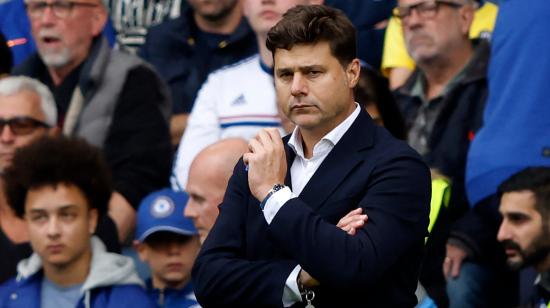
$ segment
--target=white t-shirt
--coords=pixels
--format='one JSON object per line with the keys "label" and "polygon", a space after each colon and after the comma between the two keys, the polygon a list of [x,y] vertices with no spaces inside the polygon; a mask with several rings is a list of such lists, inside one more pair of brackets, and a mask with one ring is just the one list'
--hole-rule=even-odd
{"label": "white t-shirt", "polygon": [[255,55],[232,65],[224,67],[210,74],[200,90],[196,99],[176,155],[171,181],[174,190],[184,190],[186,186],[190,165],[197,154],[206,147],[222,139],[229,138],[242,138],[248,141],[255,136],[260,129],[267,127],[279,127],[282,133],[281,123],[278,113],[273,79],[272,74],[262,67],[259,55]]}

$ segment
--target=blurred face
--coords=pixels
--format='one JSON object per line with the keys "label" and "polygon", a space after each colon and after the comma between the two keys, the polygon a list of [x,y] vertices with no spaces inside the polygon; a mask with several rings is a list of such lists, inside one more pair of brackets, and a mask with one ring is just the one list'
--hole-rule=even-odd
{"label": "blurred face", "polygon": [[307,4],[310,2],[306,0],[244,0],[244,13],[248,20],[254,32],[265,35],[282,17],[283,14],[289,9],[300,4]]}
{"label": "blurred face", "polygon": [[[23,91],[16,94],[7,96],[0,96],[0,119],[5,121],[18,118],[25,119],[28,128],[21,131],[18,130],[10,125],[5,125],[0,128],[0,171],[4,170],[11,164],[15,150],[23,146],[27,145],[35,139],[44,135],[48,132],[47,128],[33,124],[32,119],[40,121],[46,121],[45,116],[40,106],[40,99],[35,93],[28,91]],[[13,126],[17,125],[21,126],[26,123],[21,122],[19,123],[14,123]],[[15,129],[18,133],[14,133]]]}
{"label": "blurred face", "polygon": [[384,124],[378,109],[374,103],[370,104],[368,104],[365,108],[367,112],[368,112],[375,124],[384,127]]}
{"label": "blurred face", "polygon": [[459,0],[443,2],[437,1],[399,0],[399,7],[417,7],[410,11],[410,15],[402,18],[402,24],[404,35],[406,45],[409,53],[415,61],[421,64],[448,54],[459,44],[463,44],[464,40],[468,38],[468,33],[473,16],[473,8],[469,5],[463,6],[456,3],[463,3]]}
{"label": "blurred face", "polygon": [[[87,57],[93,38],[100,34],[106,21],[106,12],[98,0],[80,0],[76,1],[60,0],[51,1],[35,0],[29,0],[27,3],[27,11],[30,20],[32,31],[40,56],[47,66],[54,68],[75,67]],[[49,7],[43,4],[51,4]]]}
{"label": "blurred face", "polygon": [[228,180],[219,174],[205,161],[200,161],[196,160],[191,166],[186,190],[189,195],[189,198],[184,210],[184,215],[192,220],[199,234],[201,243],[203,243],[214,224],[219,214],[218,205],[222,203]]}
{"label": "blurred face", "polygon": [[503,219],[496,238],[503,244],[507,257],[508,264],[511,268],[518,269],[530,265],[534,265],[539,271],[548,270],[540,267],[547,262],[550,254],[550,231],[548,227],[548,223],[543,222],[543,218],[540,213],[535,207],[536,198],[532,191],[525,191],[504,193],[501,199],[500,209]]}
{"label": "blurred face", "polygon": [[199,236],[187,236],[178,234],[171,232],[164,232],[160,231],[152,234],[146,238],[145,243],[139,244],[137,249],[141,260],[149,265],[152,273],[153,287],[163,289],[167,287],[178,289],[183,288],[191,278],[191,270],[200,248]]}
{"label": "blurred face", "polygon": [[216,21],[221,19],[225,17],[231,13],[238,3],[238,0],[188,0],[189,5],[192,7],[194,12],[203,18],[210,21]]}
{"label": "blurred face", "polygon": [[353,100],[353,87],[357,84],[359,73],[359,63],[357,59],[348,64],[346,68],[342,67],[340,63],[331,53],[328,42],[320,42],[312,45],[296,45],[291,50],[277,49],[275,53],[274,70],[275,84],[278,102],[283,113],[295,124],[300,127],[301,131],[312,131],[323,136],[335,127],[354,111],[356,106]]}
{"label": "blurred face", "polygon": [[95,229],[97,221],[97,209],[91,209],[82,191],[77,187],[73,185],[58,184],[57,187],[45,186],[29,190],[26,197],[25,206],[25,219],[27,223],[30,241],[33,249],[41,258],[45,268],[66,269],[86,259],[90,254],[90,238]]}

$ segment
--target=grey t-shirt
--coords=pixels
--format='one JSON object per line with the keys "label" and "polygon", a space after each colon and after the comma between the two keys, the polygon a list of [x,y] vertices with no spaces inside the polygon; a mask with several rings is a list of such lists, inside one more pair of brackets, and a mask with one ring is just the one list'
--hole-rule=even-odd
{"label": "grey t-shirt", "polygon": [[80,291],[82,284],[75,285],[67,287],[62,287],[57,285],[51,281],[44,277],[42,280],[41,291],[41,308],[59,308],[64,307],[71,308],[76,306],[81,296]]}

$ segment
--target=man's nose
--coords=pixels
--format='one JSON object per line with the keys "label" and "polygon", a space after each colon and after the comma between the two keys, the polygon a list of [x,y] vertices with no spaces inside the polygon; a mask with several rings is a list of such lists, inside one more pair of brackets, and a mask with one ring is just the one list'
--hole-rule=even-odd
{"label": "man's nose", "polygon": [[52,217],[48,220],[47,225],[47,235],[50,237],[56,237],[58,236],[60,232],[60,228],[58,219],[56,217]]}
{"label": "man's nose", "polygon": [[193,218],[197,216],[196,206],[194,202],[190,199],[185,206],[183,213],[184,216],[188,218]]}
{"label": "man's nose", "polygon": [[0,134],[0,139],[2,142],[3,143],[13,143],[13,142],[15,139],[15,135],[9,125],[3,125],[0,129],[1,129]]}
{"label": "man's nose", "polygon": [[292,80],[291,89],[291,95],[296,96],[302,96],[307,95],[307,83],[304,76],[300,73],[295,73]]}
{"label": "man's nose", "polygon": [[506,220],[503,220],[499,228],[497,235],[497,240],[500,242],[510,239],[510,234],[508,229],[508,225],[506,222]]}

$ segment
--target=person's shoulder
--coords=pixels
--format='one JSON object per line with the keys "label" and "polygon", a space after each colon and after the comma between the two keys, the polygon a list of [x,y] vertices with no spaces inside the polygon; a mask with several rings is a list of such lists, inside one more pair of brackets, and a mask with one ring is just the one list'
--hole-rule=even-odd
{"label": "person's shoulder", "polygon": [[15,289],[16,289],[17,285],[15,277],[10,279],[9,279],[4,282],[1,284],[0,285],[0,307],[1,307],[3,302],[4,302],[7,297],[7,295]]}
{"label": "person's shoulder", "polygon": [[215,85],[217,90],[220,85],[234,85],[238,86],[243,85],[244,80],[254,80],[255,76],[251,76],[257,69],[259,72],[259,57],[257,54],[236,62],[222,67],[214,71],[209,74],[205,83],[205,86],[209,87]]}
{"label": "person's shoulder", "polygon": [[260,68],[259,57],[258,53],[248,57],[230,64],[224,66],[212,72],[211,75],[216,76],[224,77],[226,76],[232,78],[237,74],[247,74],[251,72]]}
{"label": "person's shoulder", "polygon": [[14,277],[6,281],[0,285],[0,307],[9,307],[13,304],[17,307],[28,307],[35,306],[36,296],[39,291],[41,279],[41,275],[32,275],[31,277],[18,279]]}
{"label": "person's shoulder", "polygon": [[150,308],[156,307],[152,300],[143,287],[137,284],[123,284],[121,285],[114,285],[107,287],[110,293],[109,300],[109,307],[124,307],[131,307]]}
{"label": "person's shoulder", "polygon": [[423,164],[423,160],[417,152],[413,149],[404,141],[396,138],[386,129],[377,125],[373,125],[374,133],[373,131],[374,139],[374,149],[379,155],[382,160],[393,160],[397,158],[410,158]]}
{"label": "person's shoulder", "polygon": [[185,15],[180,15],[179,17],[172,19],[167,20],[160,23],[156,25],[150,27],[147,31],[147,38],[155,39],[160,40],[168,35],[175,34],[183,36],[186,34],[181,32],[185,30],[186,28],[187,19]]}

